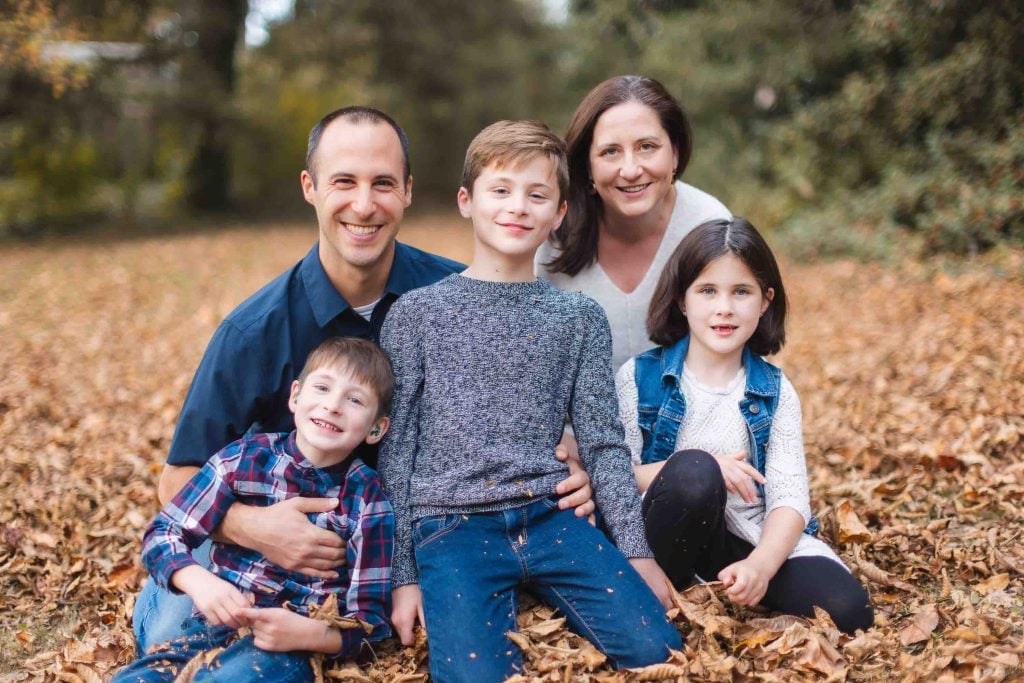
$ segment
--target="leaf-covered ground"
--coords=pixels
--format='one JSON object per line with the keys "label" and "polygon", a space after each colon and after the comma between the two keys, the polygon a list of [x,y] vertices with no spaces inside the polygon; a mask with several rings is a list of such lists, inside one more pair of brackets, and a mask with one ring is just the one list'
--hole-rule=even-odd
{"label": "leaf-covered ground", "polygon": [[[523,607],[518,642],[528,655],[524,680],[1022,680],[1024,484],[1024,253],[1006,253],[975,264],[910,264],[888,269],[842,262],[819,265],[784,264],[792,310],[788,347],[778,358],[802,395],[813,502],[827,538],[870,588],[877,611],[875,627],[853,638],[839,635],[825,617],[810,621],[734,609],[724,602],[713,584],[681,593],[674,613],[686,645],[669,663],[640,672],[613,673],[594,649],[565,630],[557,614],[537,603]],[[303,255],[314,237],[310,225],[112,242],[0,247],[0,681],[100,681],[133,656],[130,615],[143,574],[138,565],[139,539],[156,506],[155,483],[184,393],[214,325],[249,293]],[[382,647],[372,665],[342,665],[326,673],[328,680],[425,681],[425,648],[402,649],[393,643]],[[414,244],[465,259],[471,246],[468,232],[437,219],[407,224],[402,236]]]}

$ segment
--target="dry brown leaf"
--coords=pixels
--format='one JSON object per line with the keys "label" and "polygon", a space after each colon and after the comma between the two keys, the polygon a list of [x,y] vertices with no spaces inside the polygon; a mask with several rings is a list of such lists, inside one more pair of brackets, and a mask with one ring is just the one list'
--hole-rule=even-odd
{"label": "dry brown leaf", "polygon": [[566,621],[564,617],[553,619],[548,619],[531,625],[522,629],[522,632],[535,636],[541,637],[549,635],[563,628]]}
{"label": "dry brown leaf", "polygon": [[844,545],[854,543],[866,543],[871,541],[871,533],[858,517],[851,502],[844,499],[835,506],[835,514],[839,526],[836,538],[839,543]]}
{"label": "dry brown leaf", "polygon": [[900,641],[903,646],[907,646],[916,643],[929,640],[933,631],[937,628],[939,621],[939,614],[934,604],[929,604],[918,610],[913,616],[910,622],[900,630]]}
{"label": "dry brown leaf", "polygon": [[688,676],[688,668],[677,665],[665,663],[650,665],[646,667],[629,669],[634,675],[633,680],[640,681],[659,681]]}
{"label": "dry brown leaf", "polygon": [[994,574],[987,579],[973,586],[972,589],[981,595],[987,595],[992,592],[1005,589],[1009,584],[1009,573]]}

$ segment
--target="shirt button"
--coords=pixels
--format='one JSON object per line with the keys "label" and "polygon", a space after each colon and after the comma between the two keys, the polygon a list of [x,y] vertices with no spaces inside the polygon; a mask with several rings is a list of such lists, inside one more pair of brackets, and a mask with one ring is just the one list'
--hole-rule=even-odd
{"label": "shirt button", "polygon": [[759,406],[756,404],[751,404],[749,407],[749,411],[751,414],[755,414],[755,415],[759,413]]}

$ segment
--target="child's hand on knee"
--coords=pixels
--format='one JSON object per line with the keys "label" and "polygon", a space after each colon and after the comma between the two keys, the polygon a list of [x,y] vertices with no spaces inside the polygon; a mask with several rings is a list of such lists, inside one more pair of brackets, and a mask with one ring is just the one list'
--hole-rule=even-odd
{"label": "child's hand on knee", "polygon": [[737,494],[747,503],[755,503],[758,497],[755,483],[766,484],[766,478],[748,462],[746,451],[725,455],[712,455],[720,467],[727,491]]}
{"label": "child's hand on knee", "polygon": [[764,596],[769,582],[773,575],[768,569],[749,557],[727,566],[719,572],[718,578],[727,588],[727,595],[731,601],[737,604],[748,606],[753,606],[758,604]]}
{"label": "child's hand on knee", "polygon": [[211,625],[226,625],[236,629],[246,624],[242,613],[250,606],[250,601],[235,586],[198,565],[189,565],[176,571],[171,578],[173,585],[190,596],[198,609]]}
{"label": "child's hand on knee", "polygon": [[414,642],[414,629],[417,621],[425,626],[422,604],[422,595],[418,584],[409,584],[392,590],[392,607],[391,620],[401,641],[404,646],[412,646]]}
{"label": "child's hand on knee", "polygon": [[673,606],[672,595],[674,589],[668,577],[653,558],[630,558],[629,562],[645,581],[664,608],[668,610]]}

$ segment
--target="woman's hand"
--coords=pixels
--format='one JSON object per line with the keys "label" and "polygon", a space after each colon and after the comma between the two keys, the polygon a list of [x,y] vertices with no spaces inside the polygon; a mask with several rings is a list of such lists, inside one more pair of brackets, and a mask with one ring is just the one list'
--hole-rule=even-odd
{"label": "woman's hand", "polygon": [[748,462],[746,451],[727,455],[712,455],[720,467],[727,491],[738,495],[747,503],[753,503],[757,501],[758,497],[755,483],[766,484],[766,478]]}

